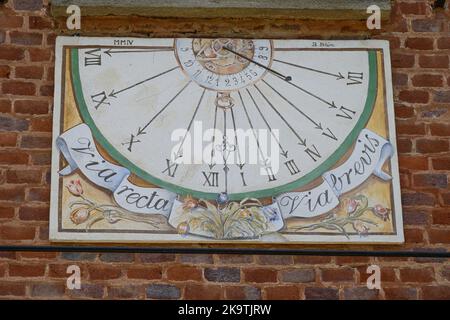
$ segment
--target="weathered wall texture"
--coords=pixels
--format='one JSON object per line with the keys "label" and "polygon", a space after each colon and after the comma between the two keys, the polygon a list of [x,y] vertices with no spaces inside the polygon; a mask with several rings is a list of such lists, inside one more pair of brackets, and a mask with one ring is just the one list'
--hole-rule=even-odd
{"label": "weathered wall texture", "polygon": [[[0,253],[0,298],[216,298],[241,299],[245,298],[336,299],[409,299],[450,298],[450,263],[444,259],[314,257],[227,255],[133,254],[40,253]],[[367,249],[421,249],[442,251],[450,250],[450,193],[448,186],[450,167],[450,74],[449,70],[450,40],[449,10],[433,10],[427,0],[400,0],[395,1],[390,23],[385,22],[381,31],[371,32],[366,29],[364,21],[238,20],[213,19],[209,20],[180,19],[173,20],[127,17],[86,18],[82,20],[82,35],[176,36],[181,35],[343,39],[358,38],[388,39],[391,43],[396,113],[406,239],[405,246],[376,246],[357,247]],[[48,244],[48,223],[53,83],[54,40],[57,33],[66,33],[64,21],[51,22],[48,2],[41,0],[8,0],[0,10],[0,244]],[[374,262],[382,268],[382,290],[369,290],[365,287],[366,267]],[[82,291],[65,289],[66,267],[71,264],[78,264],[82,271]]]}

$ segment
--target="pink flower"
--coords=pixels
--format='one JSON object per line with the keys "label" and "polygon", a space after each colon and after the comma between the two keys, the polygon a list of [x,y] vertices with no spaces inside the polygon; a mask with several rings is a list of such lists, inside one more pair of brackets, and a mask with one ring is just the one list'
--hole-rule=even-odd
{"label": "pink flower", "polygon": [[389,220],[389,216],[390,210],[387,208],[386,208],[379,204],[377,204],[376,206],[375,204],[373,211],[375,215],[384,221]]}
{"label": "pink flower", "polygon": [[353,229],[361,236],[367,236],[368,234],[369,228],[365,224],[360,221],[355,221],[352,226],[353,226]]}
{"label": "pink flower", "polygon": [[184,222],[180,223],[177,227],[178,234],[182,235],[183,236],[187,235],[189,232],[189,224],[187,222]]}
{"label": "pink flower", "polygon": [[350,214],[356,211],[357,208],[359,204],[358,203],[355,199],[350,199],[348,200],[347,209],[347,213]]}
{"label": "pink flower", "polygon": [[75,224],[77,225],[82,223],[86,221],[89,217],[89,211],[85,208],[78,208],[71,212],[70,217],[71,221]]}
{"label": "pink flower", "polygon": [[70,193],[75,196],[81,196],[83,193],[83,189],[80,180],[76,179],[78,180],[71,180],[69,184],[67,185],[66,186]]}

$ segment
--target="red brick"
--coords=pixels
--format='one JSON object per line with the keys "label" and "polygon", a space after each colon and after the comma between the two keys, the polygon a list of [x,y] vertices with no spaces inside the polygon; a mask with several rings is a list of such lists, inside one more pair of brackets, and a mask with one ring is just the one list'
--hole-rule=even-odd
{"label": "red brick", "polygon": [[404,287],[383,287],[383,290],[385,294],[385,298],[389,300],[414,300],[418,299],[417,289],[416,288]]}
{"label": "red brick", "polygon": [[222,298],[224,290],[219,286],[213,285],[204,285],[190,283],[186,285],[184,293],[184,299],[199,300],[219,300]]}
{"label": "red brick", "polygon": [[404,169],[415,170],[427,170],[428,168],[428,157],[418,156],[410,156],[400,155],[399,158],[399,162],[400,170]]}
{"label": "red brick", "polygon": [[9,267],[9,275],[12,277],[39,277],[44,276],[46,267],[45,264],[10,264]]}
{"label": "red brick", "polygon": [[17,133],[11,132],[0,132],[0,147],[11,147],[16,146],[17,141],[17,137],[18,137]]}
{"label": "red brick", "polygon": [[446,174],[416,174],[413,176],[414,186],[419,187],[441,188],[447,188],[448,186],[448,179]]}
{"label": "red brick", "polygon": [[432,268],[401,268],[400,271],[400,280],[403,282],[415,282],[428,283],[434,281],[434,272]]}
{"label": "red brick", "polygon": [[259,288],[248,286],[229,286],[225,287],[225,294],[227,299],[234,300],[257,300],[261,299],[261,291]]}
{"label": "red brick", "polygon": [[246,269],[243,269],[244,277],[246,282],[262,283],[267,282],[277,282],[277,273],[275,270],[263,268],[250,268]]}
{"label": "red brick", "polygon": [[30,16],[29,19],[29,28],[32,29],[40,29],[38,30],[46,29],[50,29],[52,26],[53,25],[51,19],[38,16]]}
{"label": "red brick", "polygon": [[442,75],[428,74],[419,74],[412,77],[412,82],[415,87],[442,87],[443,85],[443,79]]}
{"label": "red brick", "polygon": [[31,120],[31,131],[40,132],[51,132],[52,130],[52,118],[50,117],[41,117],[39,118],[35,118]]}
{"label": "red brick", "polygon": [[426,91],[416,90],[402,90],[399,95],[399,99],[404,102],[413,103],[428,103],[430,94]]}
{"label": "red brick", "polygon": [[415,60],[415,56],[412,54],[405,54],[393,53],[391,56],[392,64],[393,68],[410,68],[414,66]]}
{"label": "red brick", "polygon": [[400,121],[399,120],[396,124],[396,128],[399,135],[425,135],[425,124],[423,123],[415,123]]}
{"label": "red brick", "polygon": [[11,111],[11,105],[12,105],[10,100],[6,100],[2,99],[1,101],[0,99],[0,113],[10,113]]}
{"label": "red brick", "polygon": [[2,78],[6,79],[10,77],[11,69],[9,66],[5,65],[1,65],[0,68],[0,78]]}
{"label": "red brick", "polygon": [[445,123],[431,123],[430,125],[430,129],[431,135],[436,136],[450,136],[450,125]]}
{"label": "red brick", "polygon": [[331,257],[325,256],[294,256],[294,264],[326,264],[331,262]]}
{"label": "red brick", "polygon": [[322,281],[327,282],[354,282],[355,280],[355,269],[351,268],[335,268],[331,269],[322,269],[321,272],[322,277]]}
{"label": "red brick", "polygon": [[412,140],[410,139],[404,139],[398,138],[397,141],[397,149],[399,153],[410,153],[412,150]]}
{"label": "red brick", "polygon": [[406,86],[408,83],[408,76],[407,74],[399,73],[395,73],[395,71],[392,75],[392,79],[394,86]]}
{"label": "red brick", "polygon": [[416,32],[441,32],[443,28],[443,21],[435,19],[416,19],[411,21],[412,30]]}
{"label": "red brick", "polygon": [[410,107],[402,105],[396,105],[394,111],[395,109],[395,115],[397,118],[401,118],[405,119],[414,117],[415,113],[415,111],[413,107]]}
{"label": "red brick", "polygon": [[437,40],[437,47],[440,49],[450,49],[450,36],[446,37],[442,37],[438,39]]}
{"label": "red brick", "polygon": [[2,206],[4,205],[0,206],[0,219],[9,219],[14,217],[14,213],[15,213],[14,207],[12,207]]}
{"label": "red brick", "polygon": [[16,282],[11,282],[1,281],[0,284],[0,296],[23,296],[25,295],[25,291],[26,289],[25,284]]}
{"label": "red brick", "polygon": [[202,280],[202,273],[201,269],[196,267],[192,266],[174,265],[176,266],[172,266],[167,269],[167,278],[170,280],[179,281],[194,280],[198,281]]}
{"label": "red brick", "polygon": [[35,259],[42,260],[53,260],[57,258],[58,254],[54,252],[21,252],[20,255],[21,259],[30,259],[37,260]]}
{"label": "red brick", "polygon": [[154,266],[150,266],[148,267],[137,267],[129,268],[127,271],[127,275],[128,279],[147,279],[145,280],[161,279],[162,277],[162,272],[161,267]]}
{"label": "red brick", "polygon": [[41,96],[53,96],[54,90],[54,86],[52,85],[45,85],[41,86],[39,91]]}
{"label": "red brick", "polygon": [[48,102],[46,101],[32,100],[16,100],[14,103],[14,110],[16,113],[27,114],[47,114],[48,112]]}
{"label": "red brick", "polygon": [[35,84],[30,82],[16,81],[11,80],[9,81],[3,82],[2,86],[3,94],[24,95],[34,95],[36,91],[36,89]]}
{"label": "red brick", "polygon": [[48,49],[32,48],[28,48],[28,51],[30,56],[30,60],[33,62],[50,61],[52,55],[52,51]]}
{"label": "red brick", "polygon": [[15,78],[36,79],[42,79],[44,70],[43,67],[37,66],[17,66],[15,69]]}
{"label": "red brick", "polygon": [[421,288],[422,292],[422,299],[427,300],[450,300],[450,286],[441,286],[437,285],[439,286],[426,286]]}
{"label": "red brick", "polygon": [[274,287],[268,287],[264,288],[266,299],[273,300],[297,300],[300,298],[300,294],[299,289],[297,286],[278,286]]}
{"label": "red brick", "polygon": [[25,135],[27,136],[22,136],[22,138],[20,146],[23,148],[37,148],[41,149],[45,148],[47,149],[51,147],[51,137],[49,136],[43,136]]}
{"label": "red brick", "polygon": [[20,31],[11,31],[10,34],[11,43],[14,44],[28,46],[36,45],[40,45],[42,44],[42,40],[43,38],[41,33],[22,32]]}
{"label": "red brick", "polygon": [[91,280],[101,280],[116,279],[121,277],[122,273],[122,268],[120,267],[111,267],[99,265],[93,265],[88,267],[88,269],[89,275]]}
{"label": "red brick", "polygon": [[8,60],[12,60],[19,61],[23,59],[24,59],[24,49],[15,47],[3,46],[2,45],[2,49],[0,51],[0,59]]}
{"label": "red brick", "polygon": [[266,265],[289,265],[293,264],[293,258],[292,256],[278,255],[263,255],[257,257],[257,261],[261,264]]}
{"label": "red brick", "polygon": [[28,163],[29,155],[26,153],[18,151],[0,151],[0,164],[26,164]]}
{"label": "red brick", "polygon": [[122,286],[124,285],[120,286],[110,287],[108,289],[108,296],[109,298],[118,299],[130,299],[143,298],[145,294],[145,292],[144,287],[140,286],[132,285],[128,285]]}
{"label": "red brick", "polygon": [[20,28],[23,24],[23,18],[20,16],[10,15],[12,16],[2,15],[2,17],[0,20],[0,28],[10,29],[11,28]]}
{"label": "red brick", "polygon": [[24,206],[19,209],[19,216],[20,220],[44,221],[48,221],[49,219],[49,208],[47,207],[36,207]]}
{"label": "red brick", "polygon": [[424,239],[423,234],[423,230],[421,229],[404,229],[405,242],[408,243],[423,243]]}
{"label": "red brick", "polygon": [[25,190],[23,186],[7,186],[3,185],[1,186],[0,187],[0,200],[11,201],[23,201],[24,199]]}
{"label": "red brick", "polygon": [[411,225],[415,226],[420,225],[428,225],[428,221],[429,213],[423,210],[421,210],[416,208],[410,209],[406,209],[403,211],[404,223],[406,225]]}
{"label": "red brick", "polygon": [[425,68],[448,68],[449,66],[449,56],[447,55],[421,55],[419,58],[419,63],[420,67]]}
{"label": "red brick", "polygon": [[424,2],[416,2],[412,3],[404,2],[396,2],[397,5],[400,11],[400,13],[407,15],[426,15],[427,13],[427,4]]}
{"label": "red brick", "polygon": [[429,50],[433,49],[433,44],[434,42],[432,38],[424,37],[425,38],[413,37],[408,37],[405,42],[405,47],[407,48],[419,50]]}
{"label": "red brick", "polygon": [[446,225],[450,225],[450,210],[446,209],[433,209],[432,214],[432,218],[433,224],[439,224]]}
{"label": "red brick", "polygon": [[0,239],[7,240],[33,240],[35,237],[35,227],[29,226],[15,226],[1,225],[0,228]]}
{"label": "red brick", "polygon": [[39,170],[11,170],[7,171],[7,182],[10,183],[37,183],[41,182],[42,174],[43,173]]}
{"label": "red brick", "polygon": [[444,139],[440,140],[433,140],[422,138],[424,139],[418,139],[416,142],[416,148],[417,152],[424,153],[436,153],[445,152],[449,150],[449,141]]}
{"label": "red brick", "polygon": [[50,189],[45,187],[41,188],[30,188],[26,198],[26,200],[31,201],[44,202],[48,202],[50,199]]}
{"label": "red brick", "polygon": [[409,193],[402,193],[402,197],[401,195],[403,205],[408,206],[424,205],[431,206],[435,204],[435,199],[433,194],[429,193],[420,192],[416,192],[412,193],[408,192]]}
{"label": "red brick", "polygon": [[429,241],[434,244],[437,243],[442,243],[446,244],[450,243],[450,230],[442,229],[429,229],[428,232]]}

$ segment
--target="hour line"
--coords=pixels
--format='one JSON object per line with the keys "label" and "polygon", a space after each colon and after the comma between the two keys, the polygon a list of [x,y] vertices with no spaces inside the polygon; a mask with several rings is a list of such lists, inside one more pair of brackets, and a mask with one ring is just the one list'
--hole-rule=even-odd
{"label": "hour line", "polygon": [[224,163],[223,169],[225,176],[225,188],[224,192],[227,193],[228,191],[228,174],[229,168],[227,164],[227,159],[229,155],[228,153],[227,155],[227,134],[226,136],[227,125],[226,120],[227,118],[225,109],[223,109],[224,124],[224,128],[223,133],[224,134],[222,144],[222,156]]}
{"label": "hour line", "polygon": [[200,98],[192,117],[190,121],[186,130],[186,132],[183,138],[179,148],[176,154],[174,155],[177,157],[181,157],[182,155],[180,152],[182,148],[187,135],[189,132],[195,118],[200,106],[204,96],[206,89],[203,89],[203,91]]}
{"label": "hour line", "polygon": [[264,115],[261,111],[255,100],[250,92],[247,87],[247,89],[246,90],[258,112],[262,118],[270,132],[271,132],[271,134],[277,142],[281,150],[281,155],[283,155],[286,159],[288,155],[288,151],[283,148],[277,137],[273,134],[272,129]]}
{"label": "hour line", "polygon": [[263,79],[261,80],[284,100],[295,109],[302,115],[312,123],[314,124],[316,129],[324,130],[320,122],[319,123],[314,120],[306,114],[290,101],[274,88]]}
{"label": "hour line", "polygon": [[153,49],[133,50],[114,50],[111,48],[107,50],[104,51],[104,53],[111,57],[112,57],[113,54],[124,53],[139,53],[158,52],[164,52],[171,51],[175,50],[171,47],[162,47]]}
{"label": "hour line", "polygon": [[178,91],[162,109],[156,113],[153,117],[145,126],[141,127],[138,128],[137,136],[147,133],[145,131],[151,123],[163,112],[187,87],[192,81],[190,80],[181,88],[182,89]]}
{"label": "hour line", "polygon": [[214,116],[214,122],[213,126],[214,128],[212,140],[212,144],[211,157],[209,167],[211,170],[216,164],[214,163],[213,165],[213,158],[215,154],[215,141],[216,133],[217,117],[218,105],[216,104]]}
{"label": "hour line", "polygon": [[267,160],[261,150],[258,138],[257,137],[254,129],[253,124],[251,120],[244,102],[241,94],[239,90],[238,92],[239,96],[245,113],[250,126],[253,134],[254,135],[261,158],[265,163],[266,165],[267,161]]}
{"label": "hour line", "polygon": [[324,99],[309,91],[291,82],[287,82],[296,88],[309,95],[326,104],[330,107],[328,108],[333,108],[333,109],[337,108],[334,101],[330,102]]}
{"label": "hour line", "polygon": [[338,72],[338,74],[335,74],[320,70],[304,66],[288,62],[276,59],[273,59],[273,61],[288,65],[299,68],[322,74],[334,77],[338,80],[345,79],[345,77],[340,73],[342,72]]}
{"label": "hour line", "polygon": [[133,88],[144,83],[159,77],[172,71],[180,67],[178,66],[172,68],[160,73],[156,75],[138,82],[130,86],[125,88],[118,91],[116,91],[113,89],[109,95],[111,97],[112,97],[116,98],[118,94]]}
{"label": "hour line", "polygon": [[292,132],[299,140],[299,144],[305,147],[306,147],[306,139],[301,137],[294,129],[290,124],[284,117],[273,105],[269,100],[255,84],[254,86],[260,94],[265,100],[269,105],[277,114]]}
{"label": "hour line", "polygon": [[231,110],[231,114],[233,125],[235,139],[235,143],[236,145],[239,162],[237,165],[240,169],[241,171],[244,166],[246,164],[242,162],[240,151],[238,144],[237,132],[235,120],[234,111],[232,107]]}

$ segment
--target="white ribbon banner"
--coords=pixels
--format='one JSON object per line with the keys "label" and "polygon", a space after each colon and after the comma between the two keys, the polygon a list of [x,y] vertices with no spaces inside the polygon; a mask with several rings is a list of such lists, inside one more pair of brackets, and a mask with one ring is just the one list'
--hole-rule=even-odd
{"label": "white ribbon banner", "polygon": [[[356,188],[369,178],[372,174],[384,181],[389,181],[392,177],[381,170],[386,160],[393,155],[392,145],[382,137],[367,129],[363,129],[358,136],[353,152],[346,162],[322,175],[323,181],[319,186],[306,191],[285,193],[274,198],[274,203],[263,208],[280,217],[280,219],[273,219],[269,224],[268,232],[279,231],[283,226],[283,220],[293,217],[311,218],[326,213],[339,205],[339,196],[344,193]],[[176,226],[180,212],[179,207],[183,204],[177,199],[177,194],[161,188],[146,188],[138,186],[128,181],[130,171],[123,167],[113,164],[102,157],[96,147],[90,128],[85,124],[80,124],[70,129],[59,136],[56,141],[57,146],[68,162],[68,166],[59,171],[60,175],[66,176],[78,169],[93,183],[112,192],[116,203],[122,208],[131,212],[143,214],[160,214],[166,217],[172,226]]]}

